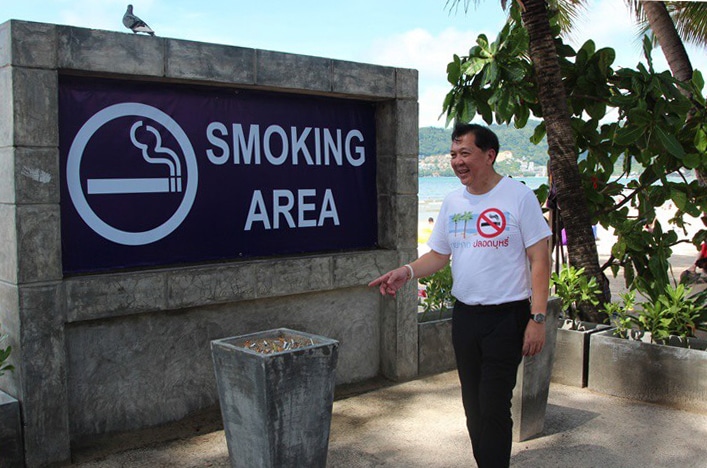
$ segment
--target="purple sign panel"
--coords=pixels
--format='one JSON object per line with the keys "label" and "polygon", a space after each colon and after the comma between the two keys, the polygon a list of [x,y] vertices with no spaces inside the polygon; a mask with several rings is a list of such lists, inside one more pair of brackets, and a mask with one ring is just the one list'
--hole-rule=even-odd
{"label": "purple sign panel", "polygon": [[254,257],[373,248],[377,243],[375,120],[373,104],[359,101],[241,90],[62,76],[59,83],[62,243],[64,273],[71,274],[139,267],[227,260]]}

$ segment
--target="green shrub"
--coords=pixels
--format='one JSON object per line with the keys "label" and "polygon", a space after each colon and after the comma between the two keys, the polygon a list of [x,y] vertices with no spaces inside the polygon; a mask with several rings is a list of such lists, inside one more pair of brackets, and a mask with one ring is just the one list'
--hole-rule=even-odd
{"label": "green shrub", "polygon": [[602,293],[595,278],[584,274],[585,268],[577,269],[572,265],[563,267],[559,273],[553,272],[551,276],[551,284],[555,289],[555,295],[559,297],[562,301],[563,312],[564,318],[572,320],[574,330],[579,326],[579,309],[583,303],[590,304],[596,306],[599,302],[598,298]]}
{"label": "green shrub", "polygon": [[445,267],[433,274],[427,277],[419,279],[419,283],[426,285],[426,297],[421,301],[424,309],[421,319],[424,320],[430,311],[438,312],[440,318],[447,308],[452,306],[454,299],[451,293],[452,287],[452,283],[451,265],[448,263]]}
{"label": "green shrub", "polygon": [[616,328],[615,335],[624,338],[630,338],[630,332],[640,325],[634,311],[636,292],[632,290],[620,296],[622,298],[622,302],[609,302],[604,304],[604,310],[611,319]]}
{"label": "green shrub", "polygon": [[654,301],[644,303],[643,308],[638,317],[641,329],[651,333],[653,342],[661,342],[668,339],[670,335],[678,336],[682,338],[693,337],[701,312],[700,308],[689,295],[691,290],[680,284],[675,287],[667,285],[663,293]]}
{"label": "green shrub", "polygon": [[[667,285],[655,298],[640,304],[640,309],[634,312],[635,298],[635,291],[630,291],[622,296],[622,303],[609,303],[605,305],[605,311],[611,316],[616,327],[615,335],[624,338],[629,338],[641,335],[645,332],[650,332],[652,341],[656,343],[663,343],[671,336],[677,336],[681,338],[694,337],[704,311],[703,295],[690,296],[691,290],[679,283],[677,286]],[[636,335],[630,334],[633,329],[640,332]]]}

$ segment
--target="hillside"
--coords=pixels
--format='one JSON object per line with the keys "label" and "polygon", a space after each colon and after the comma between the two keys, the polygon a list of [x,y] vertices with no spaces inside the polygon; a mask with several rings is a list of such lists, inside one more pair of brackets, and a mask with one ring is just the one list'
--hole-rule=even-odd
{"label": "hillside", "polygon": [[[533,134],[535,126],[532,121],[525,128],[519,129],[503,125],[491,125],[490,128],[498,135],[500,144],[500,153],[497,162],[497,170],[503,174],[530,176],[541,173],[546,166],[548,160],[546,140],[535,146],[529,140]],[[420,176],[453,176],[449,163],[449,155],[451,129],[445,129],[437,127],[424,127],[419,129],[419,140]]]}

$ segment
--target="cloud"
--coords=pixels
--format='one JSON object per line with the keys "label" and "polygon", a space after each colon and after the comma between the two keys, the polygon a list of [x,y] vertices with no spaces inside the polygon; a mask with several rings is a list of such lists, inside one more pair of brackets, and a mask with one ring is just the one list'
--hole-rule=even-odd
{"label": "cloud", "polygon": [[367,62],[419,70],[419,104],[420,126],[444,126],[444,118],[438,121],[445,95],[451,88],[447,81],[446,72],[447,64],[453,60],[454,54],[461,55],[466,55],[470,47],[475,44],[479,32],[468,31],[460,31],[454,28],[448,28],[435,35],[422,28],[418,28],[399,34],[374,40],[371,47],[362,59]]}
{"label": "cloud", "polygon": [[417,69],[421,75],[432,76],[443,75],[447,64],[452,58],[454,54],[465,55],[476,39],[476,35],[470,31],[459,31],[453,28],[446,29],[436,36],[420,28],[387,38],[374,40],[371,47],[371,57],[378,63],[384,63],[388,65]]}

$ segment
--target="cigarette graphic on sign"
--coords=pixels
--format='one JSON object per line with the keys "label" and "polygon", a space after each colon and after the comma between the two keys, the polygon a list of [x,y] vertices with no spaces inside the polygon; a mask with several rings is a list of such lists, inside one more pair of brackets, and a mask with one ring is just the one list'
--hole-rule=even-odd
{"label": "cigarette graphic on sign", "polygon": [[146,130],[153,134],[156,140],[154,152],[164,154],[169,157],[151,157],[148,152],[149,147],[136,139],[136,131],[144,124],[141,120],[131,126],[130,135],[131,141],[135,147],[141,150],[143,159],[150,164],[163,164],[169,167],[169,177],[157,178],[109,178],[87,179],[87,194],[126,194],[182,192],[181,164],[175,152],[168,148],[163,147],[160,134],[154,127],[147,125]]}

